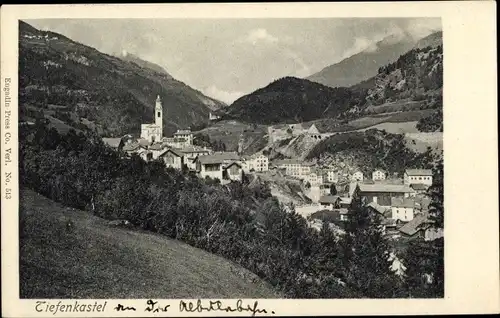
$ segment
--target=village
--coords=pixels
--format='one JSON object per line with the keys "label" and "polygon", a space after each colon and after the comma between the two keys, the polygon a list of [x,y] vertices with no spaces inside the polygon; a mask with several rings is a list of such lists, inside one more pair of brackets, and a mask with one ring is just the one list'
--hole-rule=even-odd
{"label": "village", "polygon": [[[409,167],[405,170],[403,178],[390,175],[382,169],[377,169],[368,176],[359,170],[349,174],[341,171],[333,165],[319,167],[316,163],[293,159],[271,160],[260,151],[249,156],[237,152],[217,152],[207,147],[196,146],[193,142],[194,136],[190,129],[178,130],[170,137],[163,136],[162,122],[163,118],[163,108],[159,95],[155,105],[155,123],[141,124],[141,134],[139,139],[129,135],[119,138],[102,138],[105,144],[130,156],[136,154],[146,161],[161,160],[167,168],[192,170],[201,178],[218,179],[222,185],[232,182],[242,182],[245,175],[252,174],[270,180],[277,177],[300,183],[302,189],[309,202],[295,205],[295,210],[308,220],[310,226],[320,229],[323,221],[328,220],[332,228],[338,232],[342,232],[340,224],[349,219],[349,206],[356,191],[366,206],[381,216],[383,231],[389,237],[396,240],[400,238],[432,240],[443,236],[443,230],[432,227],[428,212],[429,199],[426,195],[426,190],[433,184],[433,172],[429,169],[416,169]],[[313,125],[299,133],[318,138],[324,138]],[[216,115],[210,114],[209,120],[217,119]],[[293,130],[294,126],[290,125],[287,129]]]}

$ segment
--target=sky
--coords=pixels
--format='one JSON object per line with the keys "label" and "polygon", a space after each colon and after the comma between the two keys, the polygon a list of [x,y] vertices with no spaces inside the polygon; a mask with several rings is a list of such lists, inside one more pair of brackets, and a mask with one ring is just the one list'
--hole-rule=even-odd
{"label": "sky", "polygon": [[322,18],[293,19],[286,19],[60,19],[26,20],[30,25],[43,30],[50,30],[64,35],[74,40],[93,47],[104,53],[116,55],[131,53],[161,66],[175,78],[211,97],[230,103],[240,97],[266,85],[276,79],[286,76],[306,77],[319,71],[325,67],[371,47],[378,41],[388,35],[407,32],[416,38],[421,38],[441,29],[441,20],[437,18]]}

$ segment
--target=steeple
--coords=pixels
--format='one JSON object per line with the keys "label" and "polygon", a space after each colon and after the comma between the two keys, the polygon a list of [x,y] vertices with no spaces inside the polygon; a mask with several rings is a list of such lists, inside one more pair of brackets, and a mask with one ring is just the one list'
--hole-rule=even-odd
{"label": "steeple", "polygon": [[[163,128],[163,110],[161,100],[159,95],[158,95],[156,100],[155,109],[155,125],[161,127],[161,132]],[[162,136],[162,132],[160,138],[160,140]]]}

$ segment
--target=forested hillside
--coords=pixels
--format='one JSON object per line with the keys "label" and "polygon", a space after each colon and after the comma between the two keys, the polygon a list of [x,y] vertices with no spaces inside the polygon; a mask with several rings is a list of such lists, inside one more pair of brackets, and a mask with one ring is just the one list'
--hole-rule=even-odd
{"label": "forested hillside", "polygon": [[247,122],[264,124],[268,124],[288,122],[298,122],[307,121],[324,117],[334,117],[341,113],[362,102],[365,98],[364,89],[333,88],[303,79],[292,77],[286,77],[274,81],[265,87],[257,90],[252,93],[242,97],[237,100],[227,108],[225,118],[236,119]]}
{"label": "forested hillside", "polygon": [[[127,159],[120,153],[105,147],[100,138],[93,136],[86,137],[71,130],[65,135],[59,135],[55,129],[48,129],[41,121],[32,127],[21,127],[20,132],[20,184],[22,188],[30,188],[53,200],[74,208],[82,209],[108,220],[127,220],[135,227],[167,236],[224,257],[239,264],[261,277],[286,297],[301,298],[388,298],[417,297],[443,297],[442,267],[432,265],[442,258],[442,240],[422,243],[428,246],[422,252],[408,251],[407,262],[411,275],[404,279],[391,272],[387,249],[390,245],[381,234],[378,220],[372,219],[355,198],[351,211],[356,217],[346,225],[346,232],[353,234],[337,238],[325,224],[321,232],[307,226],[307,222],[290,207],[290,212],[271,195],[269,187],[260,183],[234,182],[224,186],[210,179],[202,180],[186,171],[167,169],[159,161],[145,162],[137,156]],[[422,278],[424,274],[434,277],[433,283],[426,283]],[[72,241],[67,241],[67,248],[71,248]],[[372,249],[366,246],[377,246],[382,248]],[[112,263],[118,260],[108,259]]]}
{"label": "forested hillside", "polygon": [[125,60],[99,52],[93,48],[76,42],[62,35],[52,32],[38,30],[20,20],[19,25],[19,100],[21,119],[31,120],[35,117],[45,117],[53,121],[60,120],[63,124],[81,129],[96,130],[103,134],[116,136],[128,133],[139,133],[141,123],[152,122],[156,96],[160,94],[163,104],[164,113],[163,117],[165,133],[170,133],[179,128],[185,128],[207,120],[209,111],[225,104],[208,97],[171,77],[168,73],[160,71],[150,63],[131,57]]}
{"label": "forested hillside", "polygon": [[430,149],[423,153],[418,153],[407,147],[404,135],[400,134],[391,134],[381,130],[371,129],[363,132],[350,132],[337,134],[319,142],[307,155],[308,159],[316,158],[325,161],[335,161],[339,160],[359,168],[363,173],[368,175],[373,171],[377,169],[384,169],[391,175],[396,172],[401,177],[407,167],[422,168],[432,168],[439,159]]}

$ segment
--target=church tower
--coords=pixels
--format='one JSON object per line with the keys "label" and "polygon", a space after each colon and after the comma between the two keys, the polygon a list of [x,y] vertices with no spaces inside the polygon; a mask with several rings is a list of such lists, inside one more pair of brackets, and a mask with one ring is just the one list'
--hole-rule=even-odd
{"label": "church tower", "polygon": [[159,135],[159,140],[161,140],[163,136],[162,137],[163,127],[163,112],[161,100],[159,95],[158,95],[156,100],[155,109],[155,125],[160,127],[160,132],[159,130],[160,137]]}

